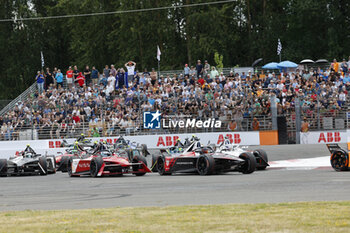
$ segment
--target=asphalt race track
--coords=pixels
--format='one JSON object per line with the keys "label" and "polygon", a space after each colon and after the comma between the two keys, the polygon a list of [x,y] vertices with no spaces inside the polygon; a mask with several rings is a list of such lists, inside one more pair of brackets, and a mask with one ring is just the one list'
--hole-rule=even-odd
{"label": "asphalt race track", "polygon": [[[246,203],[274,203],[278,202],[350,200],[350,172],[335,172],[329,167],[314,169],[272,169],[264,171],[258,171],[248,175],[237,173],[210,176],[184,175],[161,176],[157,174],[147,174],[143,177],[136,177],[128,174],[123,177],[109,177],[97,178],[85,177],[71,178],[65,173],[59,173],[45,177],[41,176],[33,176],[0,178],[0,211],[9,210],[42,209],[71,209],[138,206],[157,206],[203,204]],[[270,161],[292,159],[320,157],[329,155],[325,145],[289,145],[287,146],[268,146],[262,148],[267,151]]]}

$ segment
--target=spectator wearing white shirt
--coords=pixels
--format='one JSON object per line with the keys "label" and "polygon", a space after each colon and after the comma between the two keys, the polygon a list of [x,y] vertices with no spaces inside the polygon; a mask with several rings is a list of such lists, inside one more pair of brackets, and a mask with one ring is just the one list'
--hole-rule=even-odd
{"label": "spectator wearing white shirt", "polygon": [[134,75],[136,64],[135,62],[131,61],[130,61],[126,63],[125,66],[127,69],[128,77],[128,81],[132,83],[133,83]]}

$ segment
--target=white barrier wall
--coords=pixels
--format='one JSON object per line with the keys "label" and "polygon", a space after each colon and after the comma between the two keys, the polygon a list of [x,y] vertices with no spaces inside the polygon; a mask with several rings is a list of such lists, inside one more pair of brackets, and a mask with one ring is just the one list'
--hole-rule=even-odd
{"label": "white barrier wall", "polygon": [[349,131],[348,131],[342,130],[344,131],[317,131],[304,133],[300,133],[300,143],[303,144],[318,144],[337,143],[347,143],[347,136]]}
{"label": "white barrier wall", "polygon": [[[14,155],[17,151],[23,151],[28,143],[37,153],[45,154],[46,152],[49,154],[55,154],[59,151],[63,152],[65,149],[60,147],[62,140],[35,140],[31,141],[0,141],[0,158],[7,158]],[[200,139],[203,144],[209,143],[219,145],[224,139],[226,136],[230,139],[232,143],[243,145],[260,145],[260,139],[259,132],[255,131],[256,132],[236,132],[200,133],[194,134]],[[174,146],[179,137],[182,142],[187,138],[191,138],[193,134],[163,134],[159,135],[153,135],[131,136],[125,136],[124,139],[141,144],[146,144],[149,149],[153,149],[164,148]],[[93,141],[105,140],[111,143],[115,142],[119,137],[101,137],[99,138],[92,138]],[[68,143],[73,143],[76,139],[67,139]]]}

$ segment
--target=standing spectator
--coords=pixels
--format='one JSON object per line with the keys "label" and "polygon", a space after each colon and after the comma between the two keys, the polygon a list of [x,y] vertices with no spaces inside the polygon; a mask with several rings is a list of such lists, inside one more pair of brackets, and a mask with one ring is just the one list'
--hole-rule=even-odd
{"label": "standing spectator", "polygon": [[203,74],[204,72],[204,76],[208,76],[207,75],[210,71],[210,65],[206,59],[205,61],[204,70]]}
{"label": "standing spectator", "polygon": [[307,119],[305,116],[304,119],[301,125],[301,132],[308,132],[309,130],[309,122],[308,124]]}
{"label": "standing spectator", "polygon": [[74,68],[73,73],[74,80],[72,80],[76,82],[76,78],[78,77],[80,72],[75,64]]}
{"label": "standing spectator", "polygon": [[184,71],[184,77],[185,77],[189,78],[190,74],[190,69],[188,65],[189,64],[185,64]]}
{"label": "standing spectator", "polygon": [[92,68],[91,76],[93,84],[94,85],[98,84],[99,76],[99,72],[95,67],[94,65]]}
{"label": "standing spectator", "polygon": [[252,126],[251,126],[253,131],[258,131],[260,128],[260,124],[256,117],[253,118]]}
{"label": "standing spectator", "polygon": [[153,67],[152,70],[152,71],[150,75],[151,81],[152,86],[154,86],[157,81],[157,73]]}
{"label": "standing spectator", "polygon": [[197,78],[201,75],[203,74],[203,63],[202,65],[200,60],[198,60],[196,65],[197,77]]}
{"label": "standing spectator", "polygon": [[58,88],[63,87],[63,74],[62,74],[60,69],[58,69],[58,71],[55,77],[57,85],[57,89],[60,89]]}
{"label": "standing spectator", "polygon": [[215,66],[212,66],[211,68],[210,77],[213,81],[216,77],[217,76],[219,76],[219,72],[216,70]]}
{"label": "standing spectator", "polygon": [[44,77],[39,70],[37,73],[36,80],[38,88],[39,95],[40,93],[41,95],[44,89]]}
{"label": "standing spectator", "polygon": [[86,66],[85,71],[84,69],[85,82],[86,86],[89,86],[91,83],[91,71],[89,67],[90,66]]}
{"label": "standing spectator", "polygon": [[123,68],[122,67],[119,71],[118,69],[117,78],[117,88],[119,89],[123,89],[125,85],[129,85],[127,84],[129,83],[125,82],[125,72]]}
{"label": "standing spectator", "polygon": [[135,71],[136,63],[132,61],[130,61],[126,63],[125,66],[127,69],[127,73],[128,79],[132,84],[134,80],[134,75]]}
{"label": "standing spectator", "polygon": [[66,73],[66,76],[67,84],[69,88],[70,89],[71,89],[73,82],[73,71],[71,66],[69,66],[69,68]]}
{"label": "standing spectator", "polygon": [[44,88],[48,89],[53,83],[54,85],[54,79],[53,81],[52,73],[51,73],[49,68],[46,68],[45,81],[45,82],[46,87]]}
{"label": "standing spectator", "polygon": [[109,78],[110,70],[108,65],[105,65],[105,68],[103,69],[103,73],[107,79],[108,76]]}
{"label": "standing spectator", "polygon": [[[111,74],[115,77],[117,74],[117,70],[116,70],[114,65],[112,63],[110,73],[113,73]],[[107,78],[109,75],[108,73],[108,75]]]}
{"label": "standing spectator", "polygon": [[336,73],[340,72],[339,71],[339,64],[335,58],[333,61],[333,63],[331,63],[330,69],[334,69],[332,70]]}
{"label": "standing spectator", "polygon": [[349,68],[347,63],[345,59],[344,58],[342,64],[341,62],[341,66],[342,72],[345,74],[343,75],[347,74],[348,71],[348,67]]}
{"label": "standing spectator", "polygon": [[113,91],[114,90],[116,81],[115,75],[114,77],[112,74],[111,72],[107,80],[109,82],[110,82],[113,87]]}

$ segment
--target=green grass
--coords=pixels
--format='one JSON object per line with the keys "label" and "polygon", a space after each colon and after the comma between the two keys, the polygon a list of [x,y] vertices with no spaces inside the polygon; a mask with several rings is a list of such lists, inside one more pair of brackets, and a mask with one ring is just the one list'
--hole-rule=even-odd
{"label": "green grass", "polygon": [[196,206],[162,207],[119,208],[76,210],[38,211],[20,211],[0,212],[0,232],[116,232],[157,232],[161,233],[176,232],[273,232],[350,232],[350,202],[305,202],[301,203],[265,204],[240,204]]}

